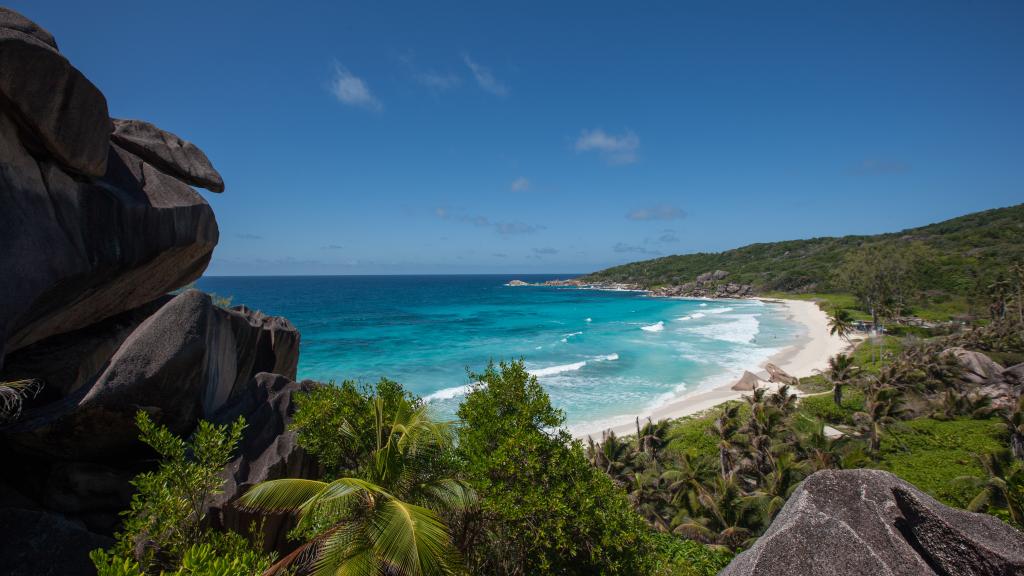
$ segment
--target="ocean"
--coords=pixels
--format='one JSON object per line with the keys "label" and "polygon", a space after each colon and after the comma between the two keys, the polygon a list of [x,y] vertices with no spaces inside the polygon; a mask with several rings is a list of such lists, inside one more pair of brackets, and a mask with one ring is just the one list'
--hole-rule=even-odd
{"label": "ocean", "polygon": [[434,276],[203,277],[196,286],[268,314],[285,316],[302,332],[299,378],[339,382],[345,380],[373,382],[383,376],[398,381],[428,402],[440,418],[452,418],[470,380],[469,372],[482,370],[488,361],[522,359],[566,415],[570,430],[590,430],[632,419],[679,395],[729,382],[803,336],[803,326],[787,319],[784,307],[752,300],[709,300],[652,298],[637,292],[593,290],[559,287],[511,287],[504,285],[514,278],[534,283],[566,275],[452,275]]}

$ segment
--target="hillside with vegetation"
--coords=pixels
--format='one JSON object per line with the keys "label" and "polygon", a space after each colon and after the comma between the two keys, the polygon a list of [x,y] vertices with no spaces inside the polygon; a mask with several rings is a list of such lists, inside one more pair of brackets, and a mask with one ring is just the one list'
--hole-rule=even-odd
{"label": "hillside with vegetation", "polygon": [[914,279],[930,301],[962,299],[995,281],[1000,274],[1009,275],[1012,264],[1024,260],[1024,204],[965,215],[942,222],[886,234],[818,238],[754,244],[717,253],[699,253],[669,256],[617,266],[586,275],[581,280],[589,282],[612,282],[636,284],[648,288],[692,282],[701,274],[717,270],[728,271],[728,282],[751,285],[756,293],[825,293],[848,292],[849,288],[838,271],[841,264],[856,260],[859,252],[869,249],[882,253],[912,259]]}

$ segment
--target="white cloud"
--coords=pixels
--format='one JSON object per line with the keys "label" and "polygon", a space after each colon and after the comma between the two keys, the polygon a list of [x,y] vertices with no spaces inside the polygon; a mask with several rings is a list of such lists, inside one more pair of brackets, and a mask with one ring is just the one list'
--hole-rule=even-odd
{"label": "white cloud", "polygon": [[348,105],[362,107],[374,110],[380,110],[383,106],[372,93],[365,82],[353,74],[340,63],[334,62],[334,74],[330,88],[333,95],[341,102]]}
{"label": "white cloud", "polygon": [[480,88],[486,91],[499,96],[503,96],[507,95],[508,91],[507,87],[494,76],[489,69],[472,60],[469,55],[464,55],[463,59],[466,65],[472,73]]}
{"label": "white cloud", "polygon": [[479,215],[474,215],[458,212],[453,213],[447,209],[439,207],[435,209],[435,215],[440,219],[464,224],[468,224],[482,228],[489,228],[503,236],[533,234],[545,230],[544,226],[530,224],[518,221],[494,221],[485,216]]}
{"label": "white cloud", "polygon": [[520,177],[512,181],[510,185],[510,190],[514,192],[527,191],[530,187],[530,181],[524,177]]}
{"label": "white cloud", "polygon": [[643,208],[630,211],[626,214],[626,218],[630,220],[641,221],[662,220],[663,221],[680,219],[685,218],[686,214],[682,209],[668,205],[660,205],[649,208]]}
{"label": "white cloud", "polygon": [[457,75],[453,73],[444,74],[430,71],[418,72],[414,76],[417,82],[426,87],[439,92],[446,91],[455,88],[461,84],[461,78]]}
{"label": "white cloud", "polygon": [[629,164],[637,161],[637,150],[640,144],[639,139],[632,131],[626,131],[620,136],[609,134],[600,129],[593,130],[583,130],[575,143],[576,152],[598,151],[608,164]]}

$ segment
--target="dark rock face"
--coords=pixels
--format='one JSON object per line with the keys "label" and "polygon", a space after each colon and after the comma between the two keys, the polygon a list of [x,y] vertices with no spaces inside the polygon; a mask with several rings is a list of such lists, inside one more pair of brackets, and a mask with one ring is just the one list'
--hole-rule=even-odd
{"label": "dark rock face", "polygon": [[[240,511],[231,504],[252,486],[262,481],[285,477],[300,478],[315,477],[320,470],[314,460],[297,445],[296,434],[287,428],[294,410],[293,393],[310,391],[314,383],[307,381],[299,383],[277,374],[260,373],[249,383],[241,394],[211,417],[212,422],[227,424],[242,416],[246,419],[247,424],[236,459],[226,468],[224,491],[215,497],[211,505],[211,516],[223,527],[244,532],[252,521],[261,517]],[[272,516],[267,518],[263,531],[265,547],[282,551],[288,548],[286,534],[292,525],[288,516]]]}
{"label": "dark rock face", "polygon": [[17,31],[33,37],[56,50],[59,50],[53,35],[47,31],[18,13],[4,7],[0,7],[0,28],[5,28]]}
{"label": "dark rock face", "polygon": [[87,554],[94,549],[109,546],[114,542],[109,538],[92,533],[59,515],[40,511],[8,508],[0,510],[3,520],[0,524],[0,573],[11,576],[93,576],[96,572]]}
{"label": "dark rock face", "polygon": [[767,531],[750,549],[740,554],[720,574],[724,576],[778,576],[799,574],[876,576],[880,574],[926,576],[1001,576],[1024,573],[1024,534],[988,515],[971,513],[947,507],[888,472],[872,470],[828,470],[815,473],[799,486]]}
{"label": "dark rock face", "polygon": [[112,145],[106,175],[92,183],[74,180],[51,161],[37,161],[15,137],[9,117],[0,116],[0,202],[6,209],[0,213],[0,245],[6,246],[5,263],[15,282],[0,299],[0,329],[4,333],[7,351],[13,351],[52,335],[75,330],[145,304],[199,277],[206,266],[220,234],[210,206],[190,187],[163,174],[131,154]]}
{"label": "dark rock face", "polygon": [[[300,335],[287,320],[240,307],[229,310],[215,306],[208,295],[192,290],[173,297],[167,294],[200,277],[220,236],[212,209],[190,184],[221,192],[225,183],[202,151],[180,137],[138,120],[111,122],[103,95],[59,53],[52,34],[17,13],[0,7],[0,266],[6,277],[0,296],[0,379],[34,378],[44,383],[43,392],[29,402],[19,421],[0,430],[0,460],[16,464],[0,467],[0,574],[95,574],[87,551],[107,546],[132,495],[131,478],[153,467],[152,452],[139,442],[134,417],[141,408],[181,437],[190,435],[201,418],[223,423],[242,415],[249,422],[238,456],[226,472],[227,489],[214,504],[212,520],[228,528],[249,528],[229,503],[251,484],[283,476],[309,476],[316,468],[287,429],[292,412],[292,394],[312,384],[295,382]],[[287,518],[276,518],[265,524],[267,545],[284,548]]]}
{"label": "dark rock face", "polygon": [[656,296],[710,298],[744,298],[752,296],[754,292],[750,285],[727,282],[721,282],[730,274],[726,271],[716,270],[712,272],[706,272],[699,275],[693,281],[677,285],[661,287],[651,293]]}
{"label": "dark rock face", "polygon": [[224,310],[213,305],[207,294],[192,289],[174,298],[142,322],[123,340],[94,381],[59,401],[25,414],[23,421],[6,432],[6,436],[14,445],[65,459],[86,458],[98,461],[121,460],[139,448],[134,420],[137,410],[144,409],[177,434],[185,434],[193,428],[199,419],[211,416],[227,402],[244,391],[245,385],[257,372],[288,368],[294,377],[299,339],[297,331],[284,319],[265,317],[247,310]]}
{"label": "dark rock face", "polygon": [[147,122],[136,120],[121,120],[115,119],[112,140],[126,150],[138,156],[158,169],[186,183],[204,188],[214,192],[223,192],[224,188],[223,180],[202,151],[191,143],[182,139]]}
{"label": "dark rock face", "polygon": [[16,13],[5,11],[0,17],[0,91],[5,109],[14,116],[34,147],[41,147],[69,171],[99,178],[106,170],[109,136],[113,128],[108,115],[106,101],[102,93],[59,53],[50,34]]}

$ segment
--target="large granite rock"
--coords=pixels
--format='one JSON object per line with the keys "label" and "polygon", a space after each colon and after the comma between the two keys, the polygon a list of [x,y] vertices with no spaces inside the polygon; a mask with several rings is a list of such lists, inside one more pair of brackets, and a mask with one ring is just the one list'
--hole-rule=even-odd
{"label": "large granite rock", "polygon": [[9,576],[94,576],[96,572],[88,556],[91,550],[108,547],[114,543],[112,539],[91,532],[59,515],[37,510],[8,508],[0,510],[0,564],[0,573]]}
{"label": "large granite rock", "polygon": [[17,31],[24,34],[31,36],[58,51],[57,44],[52,34],[35,23],[26,18],[19,13],[4,7],[0,7],[0,28],[4,28]]}
{"label": "large granite rock", "polygon": [[164,296],[142,306],[81,329],[52,336],[8,354],[0,374],[0,380],[36,379],[41,382],[42,388],[39,394],[29,402],[28,406],[38,406],[58,400],[93,382],[125,340],[141,323],[168,302],[173,297]]}
{"label": "large granite rock", "polygon": [[59,53],[51,35],[19,14],[6,10],[0,14],[0,94],[3,108],[15,118],[19,129],[32,148],[43,150],[58,161],[66,170],[86,176],[100,177],[106,171],[109,137],[113,129],[104,95]]}
{"label": "large granite rock", "polygon": [[10,116],[0,113],[0,206],[0,245],[6,247],[1,259],[10,280],[0,298],[0,333],[9,352],[56,334],[76,330],[147,303],[199,277],[207,265],[219,235],[212,209],[192,188],[164,174],[125,151],[113,145],[105,176],[93,182],[75,180],[52,161],[34,157],[16,136]]}
{"label": "large granite rock", "polygon": [[731,389],[737,391],[753,391],[758,388],[762,381],[757,375],[745,370],[740,378],[732,385]]}
{"label": "large granite rock", "polygon": [[827,470],[814,473],[798,487],[764,535],[749,549],[736,557],[719,576],[786,576],[800,574],[827,576],[905,576],[1002,576],[1024,573],[1024,534],[991,516],[949,508],[888,472],[873,470]]}
{"label": "large granite rock", "polygon": [[955,357],[963,371],[962,375],[964,379],[974,383],[982,383],[999,378],[1003,371],[1003,367],[981,352],[967,350],[961,347],[956,347],[945,350],[943,354]]}
{"label": "large granite rock", "polygon": [[134,422],[135,412],[144,409],[175,433],[188,434],[200,418],[208,417],[245,390],[245,386],[256,373],[280,369],[294,378],[299,344],[298,332],[284,319],[268,317],[246,310],[227,310],[214,306],[208,294],[191,290],[174,298],[142,322],[125,338],[94,381],[58,401],[26,413],[22,421],[4,434],[14,446],[63,459],[88,459],[98,461],[115,461],[131,457],[140,447]]}
{"label": "large granite rock", "polygon": [[158,169],[186,183],[204,188],[214,192],[224,192],[224,182],[207,157],[199,148],[175,135],[160,129],[150,123],[139,120],[123,120],[115,119],[112,139],[116,144],[138,156]]}
{"label": "large granite rock", "polygon": [[266,518],[263,528],[264,545],[268,548],[284,552],[288,548],[287,531],[292,527],[291,518],[286,515],[256,515],[239,510],[231,504],[254,485],[264,481],[280,478],[305,478],[318,477],[319,468],[314,459],[298,446],[295,432],[287,429],[294,411],[293,394],[310,390],[315,385],[310,381],[296,382],[279,374],[259,373],[245,388],[244,392],[210,418],[215,423],[228,424],[241,416],[245,418],[247,425],[240,444],[238,455],[227,467],[224,474],[225,482],[223,492],[213,498],[210,515],[217,525],[245,533],[252,521]]}

